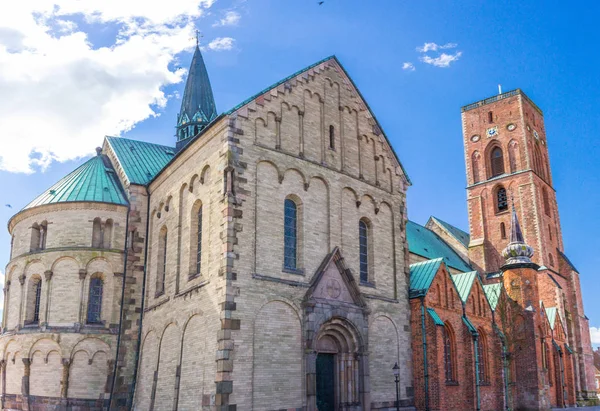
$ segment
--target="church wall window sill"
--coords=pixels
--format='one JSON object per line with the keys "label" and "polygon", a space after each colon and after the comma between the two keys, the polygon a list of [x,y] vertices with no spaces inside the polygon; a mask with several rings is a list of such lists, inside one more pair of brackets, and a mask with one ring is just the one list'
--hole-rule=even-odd
{"label": "church wall window sill", "polygon": [[375,282],[364,281],[360,281],[360,285],[366,287],[372,288],[376,288]]}
{"label": "church wall window sill", "polygon": [[282,272],[290,274],[300,275],[304,275],[305,274],[303,269],[297,268],[283,267],[282,270]]}

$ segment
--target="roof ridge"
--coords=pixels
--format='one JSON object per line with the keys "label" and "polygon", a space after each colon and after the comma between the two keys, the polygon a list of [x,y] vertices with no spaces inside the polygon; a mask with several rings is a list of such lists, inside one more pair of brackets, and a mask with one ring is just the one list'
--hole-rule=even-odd
{"label": "roof ridge", "polygon": [[123,137],[115,136],[105,136],[106,139],[110,141],[124,141],[133,142],[139,144],[143,144],[155,146],[170,149],[175,150],[175,146],[169,146],[161,144],[140,140]]}

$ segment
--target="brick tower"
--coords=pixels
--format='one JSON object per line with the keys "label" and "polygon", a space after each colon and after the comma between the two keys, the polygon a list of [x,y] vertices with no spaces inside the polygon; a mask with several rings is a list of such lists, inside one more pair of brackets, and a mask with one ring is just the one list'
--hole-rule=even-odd
{"label": "brick tower", "polygon": [[[569,344],[576,348],[575,370],[578,399],[594,398],[593,358],[589,336],[589,323],[584,313],[578,271],[565,255],[555,192],[552,182],[543,113],[519,88],[467,105],[462,108],[463,135],[467,177],[467,196],[470,232],[469,257],[473,266],[484,274],[497,273],[505,262],[501,254],[509,242],[512,205],[521,224],[523,240],[533,249],[532,263],[538,265],[537,294],[545,307],[555,307],[564,321]],[[538,308],[533,301],[533,309]]]}
{"label": "brick tower", "polygon": [[468,254],[471,260],[482,272],[496,272],[503,263],[500,252],[506,246],[510,224],[510,202],[513,197],[526,240],[534,249],[534,262],[541,266],[558,268],[557,250],[563,248],[555,194],[552,184],[543,116],[542,112],[521,90],[517,89],[462,107],[463,134],[467,169],[468,189],[468,204],[471,241]]}

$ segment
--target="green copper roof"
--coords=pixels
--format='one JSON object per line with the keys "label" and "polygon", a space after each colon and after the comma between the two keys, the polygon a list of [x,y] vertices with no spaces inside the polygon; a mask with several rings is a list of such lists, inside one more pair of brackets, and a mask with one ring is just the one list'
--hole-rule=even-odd
{"label": "green copper roof", "polygon": [[477,336],[478,334],[477,330],[467,317],[463,316],[462,319],[467,328],[472,335]]}
{"label": "green copper roof", "polygon": [[433,308],[427,308],[427,311],[432,318],[434,322],[434,324],[440,326],[444,326],[444,323],[436,312]]}
{"label": "green copper roof", "polygon": [[550,308],[545,308],[547,318],[551,329],[554,330],[557,313],[557,308],[555,307],[548,307]]}
{"label": "green copper roof", "polygon": [[460,271],[465,272],[472,271],[472,268],[444,241],[434,232],[416,223],[409,220],[406,227],[407,240],[410,252],[429,259],[442,258],[448,266]]}
{"label": "green copper roof", "polygon": [[456,287],[458,293],[463,303],[467,303],[466,302],[468,298],[474,282],[478,275],[476,271],[469,272],[457,274],[452,274],[451,277]]}
{"label": "green copper roof", "polygon": [[108,158],[104,155],[96,155],[87,161],[55,184],[23,208],[26,209],[48,204],[70,202],[99,202],[123,205],[127,205],[128,203],[117,176]]}
{"label": "green copper roof", "polygon": [[489,284],[483,285],[483,289],[492,310],[495,311],[499,301],[501,292],[503,287],[503,283],[497,283],[493,284]]}
{"label": "green copper roof", "polygon": [[409,297],[412,298],[425,296],[435,276],[443,262],[442,258],[435,259],[413,264],[410,265],[410,282]]}
{"label": "green copper roof", "polygon": [[398,156],[382,128],[379,122],[358,88],[338,59],[333,55],[331,55],[292,74],[264,89],[260,92],[238,104],[224,114],[229,115],[256,99],[267,92],[306,72],[313,68],[318,66],[323,63],[330,60],[334,60],[339,66],[351,83],[354,88],[357,92],[372,116],[378,128],[386,140],[391,151],[400,166],[408,184],[413,185],[404,167],[400,161]]}
{"label": "green copper roof", "polygon": [[466,247],[470,246],[469,245],[470,239],[470,235],[466,232],[450,224],[443,221],[437,217],[431,216],[430,218],[437,222],[449,232],[452,236]]}
{"label": "green copper roof", "polygon": [[107,142],[111,146],[117,157],[119,163],[123,169],[128,179],[131,184],[146,185],[165,167],[175,154],[174,148],[146,142],[116,137],[106,137]]}

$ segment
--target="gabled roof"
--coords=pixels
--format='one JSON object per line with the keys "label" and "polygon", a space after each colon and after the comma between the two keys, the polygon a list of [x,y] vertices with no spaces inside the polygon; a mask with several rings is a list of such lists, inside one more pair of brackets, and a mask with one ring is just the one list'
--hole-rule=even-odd
{"label": "gabled roof", "polygon": [[503,283],[497,283],[493,284],[489,284],[483,285],[483,289],[492,310],[494,312],[498,304],[503,287]]}
{"label": "gabled roof", "polygon": [[444,323],[439,316],[436,311],[432,308],[427,308],[427,311],[433,320],[435,325],[442,326],[444,326]]}
{"label": "gabled roof", "polygon": [[337,65],[348,79],[353,89],[364,103],[370,115],[374,122],[375,127],[383,136],[391,152],[399,165],[406,180],[409,185],[412,183],[397,154],[394,150],[376,117],[354,82],[335,55],[331,55],[292,74],[264,89],[260,92],[245,100],[228,111],[223,114],[230,115],[242,108],[246,105],[266,94],[277,87],[285,85],[285,83],[291,82],[295,79],[301,80],[303,76],[307,76],[307,72],[320,66],[324,67],[326,65]]}
{"label": "gabled roof", "polygon": [[554,330],[556,318],[557,316],[557,308],[555,307],[547,307],[549,308],[545,308],[547,318],[551,329]]}
{"label": "gabled roof", "polygon": [[434,216],[431,216],[430,219],[436,221],[440,225],[451,235],[458,241],[466,247],[468,248],[470,240],[470,235],[466,232],[438,218]]}
{"label": "gabled roof", "polygon": [[409,220],[406,226],[406,232],[409,249],[409,252],[429,259],[442,258],[448,266],[460,271],[465,272],[472,271],[472,268],[444,241],[434,232],[416,223]]}
{"label": "gabled roof", "polygon": [[572,270],[578,273],[580,272],[577,269],[567,256],[562,252],[558,249],[557,249],[559,256],[562,257],[565,262],[570,266]]}
{"label": "gabled roof", "polygon": [[456,274],[452,274],[451,277],[456,287],[458,293],[463,303],[466,303],[469,296],[474,282],[478,275],[477,271],[472,271],[464,273]]}
{"label": "gabled roof", "polygon": [[113,150],[117,157],[118,162],[124,171],[130,184],[146,185],[168,164],[175,154],[175,148],[146,142],[118,137],[106,137],[106,140]]}
{"label": "gabled roof", "polygon": [[410,265],[410,280],[409,297],[412,298],[420,297],[425,295],[431,286],[432,282],[440,267],[444,263],[442,258],[435,259],[413,264]]}
{"label": "gabled roof", "polygon": [[63,178],[23,208],[26,209],[48,204],[70,202],[98,202],[125,205],[129,204],[116,174],[107,156],[99,154],[93,157]]}
{"label": "gabled roof", "polygon": [[463,316],[462,319],[467,328],[472,335],[477,336],[478,334],[477,330],[467,317]]}

